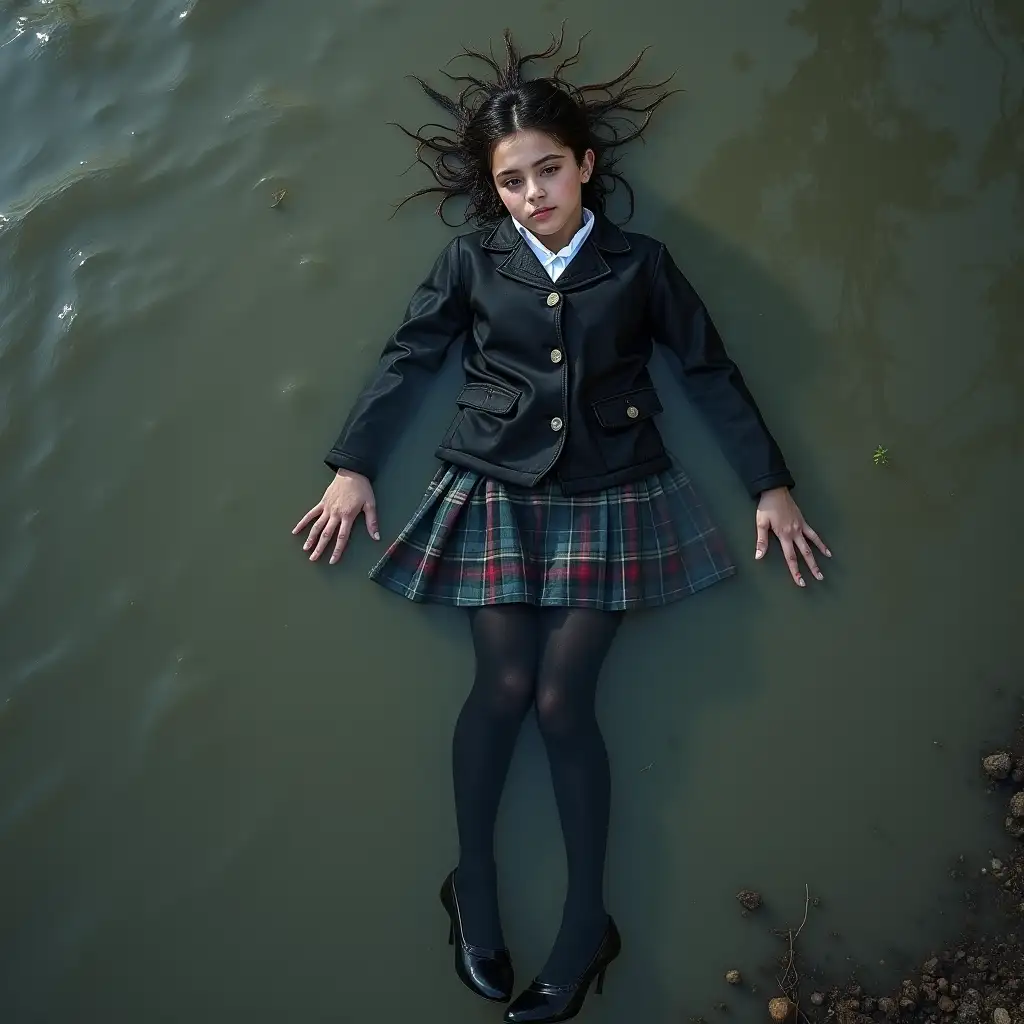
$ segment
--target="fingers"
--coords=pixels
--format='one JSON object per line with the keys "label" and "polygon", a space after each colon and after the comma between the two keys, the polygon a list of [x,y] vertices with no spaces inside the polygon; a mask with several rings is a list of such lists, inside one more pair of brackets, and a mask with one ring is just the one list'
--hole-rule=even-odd
{"label": "fingers", "polygon": [[336,528],[339,533],[339,540],[343,531],[347,539],[347,531],[345,528],[346,521],[343,519],[339,520],[336,516],[331,516],[320,534],[320,538],[315,548],[310,556],[310,561],[315,561],[319,559],[323,552],[327,548]]}
{"label": "fingers", "polygon": [[[322,510],[317,520],[313,525],[303,545],[303,550],[308,551],[315,545],[323,530],[328,524],[330,517],[326,510]],[[304,524],[308,521],[310,514],[307,514],[300,525]]]}
{"label": "fingers", "polygon": [[818,548],[825,555],[830,558],[832,557],[831,552],[816,532],[805,523],[803,527],[803,532]]}
{"label": "fingers", "polygon": [[755,559],[759,559],[763,558],[768,549],[769,541],[769,525],[767,522],[763,523],[758,518],[756,526],[757,532],[757,537],[755,553]]}
{"label": "fingers", "polygon": [[795,546],[792,540],[789,536],[780,535],[779,537],[787,563],[794,581],[797,585],[803,587],[806,585],[800,570]]}
{"label": "fingers", "polygon": [[363,510],[367,531],[374,540],[379,540],[380,538],[376,506],[374,500],[368,500],[364,503]]}
{"label": "fingers", "polygon": [[350,533],[350,523],[343,519],[340,523],[337,532],[336,543],[329,559],[329,564],[333,565],[339,560],[346,546]]}
{"label": "fingers", "polygon": [[307,525],[322,514],[324,510],[322,501],[308,511],[304,517],[299,521],[292,531],[293,535],[297,534],[303,530]]}
{"label": "fingers", "polygon": [[810,546],[807,542],[803,535],[798,535],[795,542],[808,566],[815,578],[820,581],[823,580],[823,576],[817,564]]}

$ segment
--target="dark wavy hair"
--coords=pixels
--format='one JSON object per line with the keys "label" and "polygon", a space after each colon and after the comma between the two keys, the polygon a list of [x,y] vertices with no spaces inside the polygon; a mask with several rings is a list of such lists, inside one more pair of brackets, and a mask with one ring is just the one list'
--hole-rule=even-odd
{"label": "dark wavy hair", "polygon": [[[417,76],[411,76],[434,102],[454,119],[454,128],[434,123],[423,124],[417,132],[395,125],[416,143],[416,162],[428,168],[437,184],[417,190],[400,201],[395,212],[411,199],[428,194],[441,194],[435,213],[447,224],[444,205],[458,197],[468,198],[463,223],[485,224],[499,219],[506,212],[492,180],[491,161],[493,150],[501,139],[520,130],[540,130],[573,152],[578,164],[590,148],[596,156],[593,175],[582,186],[584,206],[604,212],[605,199],[620,183],[629,195],[629,220],[635,207],[632,188],[616,170],[619,147],[641,136],[656,109],[677,90],[663,90],[673,76],[652,84],[635,84],[630,81],[647,51],[642,51],[621,74],[606,82],[575,86],[562,75],[579,61],[584,36],[579,39],[575,52],[561,60],[550,76],[526,79],[523,71],[530,62],[553,58],[563,49],[564,25],[558,37],[542,52],[520,55],[508,30],[504,31],[505,59],[500,65],[494,56],[467,48],[451,59],[470,58],[483,62],[494,76],[490,81],[471,74],[455,75],[442,71],[450,81],[464,85],[454,98],[438,91]],[[437,134],[426,134],[428,129],[439,129]]]}

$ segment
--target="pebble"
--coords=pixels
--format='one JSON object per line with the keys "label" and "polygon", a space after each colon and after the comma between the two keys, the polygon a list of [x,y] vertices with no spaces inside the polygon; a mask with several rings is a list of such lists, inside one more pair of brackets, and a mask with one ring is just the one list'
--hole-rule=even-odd
{"label": "pebble", "polygon": [[1013,817],[1018,818],[1024,817],[1024,791],[1020,791],[1013,796],[1010,801],[1010,812]]}
{"label": "pebble", "polygon": [[982,762],[983,769],[988,776],[994,779],[1001,780],[1006,779],[1010,774],[1013,767],[1013,763],[1009,754],[1005,752],[998,752],[985,757]]}
{"label": "pebble", "polygon": [[993,1024],[1011,1024],[1011,1016],[1005,1008],[999,1007],[994,1010],[992,1016]]}
{"label": "pebble", "polygon": [[934,957],[926,961],[923,967],[923,973],[934,976],[939,971],[939,961],[937,957]]}
{"label": "pebble", "polygon": [[740,985],[742,980],[740,972],[734,969],[728,971],[725,976],[725,980],[731,985]]}
{"label": "pebble", "polygon": [[823,1006],[825,999],[824,994],[820,992],[813,992],[809,998],[813,1006]]}
{"label": "pebble", "polygon": [[889,997],[883,997],[878,1000],[878,1010],[888,1017],[893,1015],[896,1010],[896,1004],[894,1000]]}
{"label": "pebble", "polygon": [[992,871],[997,873],[1001,871],[1004,866],[1002,861],[997,858],[992,858],[991,865]]}
{"label": "pebble", "polygon": [[762,904],[762,899],[759,893],[749,890],[741,890],[736,896],[737,899],[746,910],[751,911],[759,909]]}
{"label": "pebble", "polygon": [[785,1021],[790,1014],[793,1008],[793,1003],[785,996],[773,998],[768,1005],[769,1014],[774,1021],[779,1022]]}
{"label": "pebble", "polygon": [[947,994],[940,997],[938,1004],[939,1008],[943,1013],[950,1014],[955,1010],[956,1004]]}

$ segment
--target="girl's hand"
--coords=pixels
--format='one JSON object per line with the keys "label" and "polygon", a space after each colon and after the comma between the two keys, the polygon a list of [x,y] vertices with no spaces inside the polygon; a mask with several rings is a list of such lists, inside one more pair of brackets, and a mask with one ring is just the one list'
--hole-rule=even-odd
{"label": "girl's hand", "polygon": [[327,488],[320,502],[306,513],[293,529],[293,535],[297,534],[312,522],[312,527],[303,546],[304,551],[312,550],[309,561],[318,561],[337,530],[337,537],[328,564],[334,564],[339,560],[347,544],[352,527],[360,512],[364,513],[367,530],[375,541],[380,539],[374,493],[369,480],[362,475],[346,471],[338,471],[335,478]]}
{"label": "girl's hand", "polygon": [[808,539],[827,557],[831,557],[831,552],[813,529],[808,525],[786,486],[765,491],[761,494],[756,515],[757,539],[755,559],[762,559],[768,550],[770,529],[777,535],[781,544],[794,581],[799,586],[805,586],[797,558],[797,549],[801,552],[806,563],[816,579],[822,580],[823,576],[814,558]]}

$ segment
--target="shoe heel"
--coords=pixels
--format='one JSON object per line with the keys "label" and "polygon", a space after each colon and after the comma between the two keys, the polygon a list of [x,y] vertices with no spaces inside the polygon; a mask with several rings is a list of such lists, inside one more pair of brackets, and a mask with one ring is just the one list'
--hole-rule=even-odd
{"label": "shoe heel", "polygon": [[596,990],[596,994],[599,995],[603,994],[603,990],[606,968],[602,968],[597,977]]}
{"label": "shoe heel", "polygon": [[450,921],[449,926],[449,931],[448,942],[449,946],[454,946],[454,922]]}

